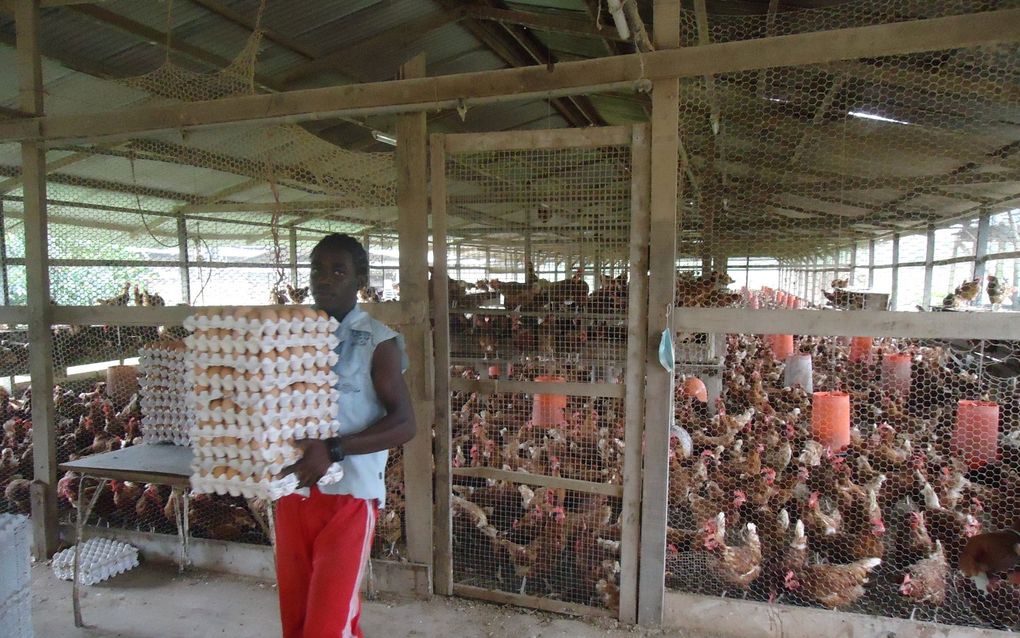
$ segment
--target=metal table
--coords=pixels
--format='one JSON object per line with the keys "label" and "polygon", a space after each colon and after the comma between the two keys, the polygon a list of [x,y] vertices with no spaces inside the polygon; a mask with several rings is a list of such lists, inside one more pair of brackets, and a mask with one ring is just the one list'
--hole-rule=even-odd
{"label": "metal table", "polygon": [[[178,557],[179,570],[183,571],[189,561],[188,553],[189,499],[191,467],[193,453],[192,448],[163,444],[133,446],[119,450],[95,455],[58,465],[60,471],[72,471],[79,474],[75,528],[75,543],[72,597],[75,627],[84,627],[81,612],[79,574],[83,528],[101,492],[110,480],[117,480],[167,485],[171,487],[171,499],[176,499],[175,518],[180,546]],[[85,504],[85,482],[88,477],[98,482],[89,503]]]}

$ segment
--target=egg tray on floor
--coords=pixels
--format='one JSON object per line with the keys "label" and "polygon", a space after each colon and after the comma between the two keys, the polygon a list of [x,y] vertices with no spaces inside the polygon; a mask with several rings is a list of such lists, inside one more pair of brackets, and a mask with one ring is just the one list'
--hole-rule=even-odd
{"label": "egg tray on floor", "polygon": [[31,618],[31,589],[25,588],[0,605],[0,627],[4,638],[30,638],[34,636]]}
{"label": "egg tray on floor", "polygon": [[187,404],[186,397],[189,387],[187,377],[192,367],[191,356],[183,341],[162,341],[149,344],[139,349],[139,366],[140,408],[143,415],[141,423],[143,440],[147,443],[171,442],[177,445],[188,445],[188,433],[194,424],[194,416]]}
{"label": "egg tray on floor", "polygon": [[[138,566],[138,550],[129,544],[105,538],[92,538],[83,542],[81,546],[79,569],[79,582],[84,585],[93,585]],[[55,554],[52,560],[52,568],[56,577],[63,580],[72,580],[74,576],[74,546]]]}
{"label": "egg tray on floor", "polygon": [[24,591],[30,589],[30,555],[31,533],[29,520],[26,516],[10,514],[0,514],[0,605],[4,605]]}
{"label": "egg tray on floor", "polygon": [[[339,342],[334,333],[339,323],[324,313],[305,307],[283,307],[275,308],[242,308],[223,315],[214,310],[201,312],[186,319],[183,326],[192,332],[184,341],[193,354],[192,367],[185,380],[190,384],[189,404],[196,416],[190,432],[195,458],[192,467],[191,488],[197,492],[276,498],[296,491],[297,477],[275,478],[282,468],[300,459],[300,452],[291,441],[302,438],[326,438],[339,434],[337,376],[332,369],[339,356],[333,351]],[[336,482],[342,477],[342,469],[335,463],[318,483]]]}

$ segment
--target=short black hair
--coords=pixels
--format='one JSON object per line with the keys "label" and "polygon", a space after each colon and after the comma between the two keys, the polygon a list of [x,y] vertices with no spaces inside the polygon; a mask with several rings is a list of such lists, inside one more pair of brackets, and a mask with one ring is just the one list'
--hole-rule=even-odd
{"label": "short black hair", "polygon": [[354,266],[356,275],[361,276],[368,277],[369,273],[369,265],[367,252],[360,242],[349,234],[333,233],[323,237],[316,245],[313,249],[313,253],[317,250],[333,250],[344,251],[350,255]]}

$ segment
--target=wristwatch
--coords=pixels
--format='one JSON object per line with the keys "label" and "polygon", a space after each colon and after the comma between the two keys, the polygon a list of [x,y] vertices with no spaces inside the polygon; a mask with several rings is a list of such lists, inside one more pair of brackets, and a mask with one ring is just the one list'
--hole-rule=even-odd
{"label": "wristwatch", "polygon": [[344,460],[345,454],[341,445],[339,437],[330,437],[326,442],[330,460],[333,463],[338,463]]}

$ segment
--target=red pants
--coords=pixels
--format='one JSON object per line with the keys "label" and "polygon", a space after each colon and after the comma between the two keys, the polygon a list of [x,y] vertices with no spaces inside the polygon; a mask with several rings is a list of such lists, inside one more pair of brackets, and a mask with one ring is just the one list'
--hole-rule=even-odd
{"label": "red pants", "polygon": [[294,494],[281,498],[276,507],[276,566],[281,618],[284,638],[333,638],[362,637],[359,622],[361,608],[359,590],[372,543],[377,511],[375,502],[344,495],[325,495],[312,486],[309,499]]}

